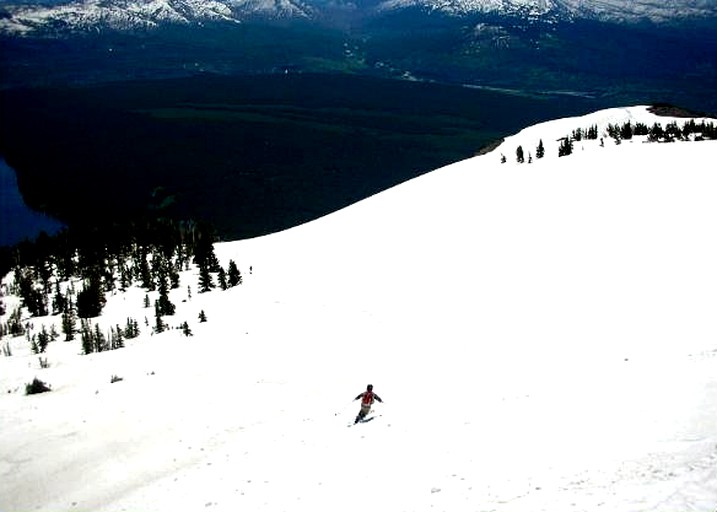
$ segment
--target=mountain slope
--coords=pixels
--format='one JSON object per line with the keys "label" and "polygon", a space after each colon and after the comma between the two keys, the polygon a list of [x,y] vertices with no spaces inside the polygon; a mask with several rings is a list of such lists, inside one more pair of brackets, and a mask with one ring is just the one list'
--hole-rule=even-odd
{"label": "mountain slope", "polygon": [[108,2],[103,0],[81,0],[64,3],[45,5],[22,4],[6,6],[7,16],[0,19],[0,32],[23,35],[57,35],[108,30],[128,30],[149,29],[164,24],[200,24],[204,22],[218,21],[239,22],[246,17],[259,16],[270,19],[289,17],[306,17],[311,12],[310,8],[292,0],[269,1],[263,0],[126,0]]}
{"label": "mountain slope", "polygon": [[563,0],[564,4],[574,12],[582,12],[586,16],[590,16],[599,19],[622,22],[633,22],[648,21],[656,23],[664,23],[693,18],[712,18],[717,16],[717,6],[710,0],[665,1],[649,0],[596,0],[592,1],[580,0]]}
{"label": "mountain slope", "polygon": [[711,18],[717,16],[717,6],[709,0],[694,0],[675,2],[663,2],[655,0],[641,0],[635,1],[621,0],[449,0],[389,0],[381,5],[385,8],[395,8],[413,6],[420,6],[425,8],[459,15],[464,14],[486,13],[527,18],[548,20],[595,19],[603,21],[623,23],[647,22],[658,23],[668,23],[690,19]]}
{"label": "mountain slope", "polygon": [[[215,246],[222,265],[232,258],[239,262],[246,283],[230,290],[187,296],[186,286],[196,286],[196,269],[183,272],[181,288],[171,291],[178,312],[168,322],[189,321],[195,336],[186,339],[178,329],[151,336],[148,329],[125,349],[79,357],[79,341],[50,343],[46,356],[51,367],[41,370],[23,338],[8,340],[13,356],[0,358],[1,508],[5,510],[323,510],[366,510],[360,491],[369,488],[372,507],[394,510],[475,510],[712,512],[717,498],[717,356],[715,238],[717,175],[703,164],[717,157],[717,141],[664,144],[582,141],[570,157],[557,157],[558,139],[576,128],[608,123],[669,121],[636,106],[533,126],[507,139],[495,152],[442,168],[311,223],[265,237]],[[134,288],[111,297],[99,322],[103,328],[142,314],[143,290]],[[359,407],[351,400],[370,381],[383,399],[374,421],[347,429]],[[542,138],[546,158],[521,165],[512,158],[518,145],[530,149]],[[35,375],[52,384],[53,392],[25,397],[20,388]],[[206,310],[209,322],[198,324],[196,314]],[[33,319],[36,330],[51,319]],[[500,153],[512,157],[501,165]],[[111,384],[113,374],[125,379]]]}

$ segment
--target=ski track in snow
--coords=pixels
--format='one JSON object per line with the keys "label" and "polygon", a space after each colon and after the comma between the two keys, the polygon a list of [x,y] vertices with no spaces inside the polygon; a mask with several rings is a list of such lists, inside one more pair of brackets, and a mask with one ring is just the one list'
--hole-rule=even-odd
{"label": "ski track in snow", "polygon": [[[139,319],[143,335],[118,351],[79,356],[80,342],[51,342],[47,355],[51,367],[43,370],[22,337],[8,341],[14,356],[0,358],[0,511],[246,510],[257,511],[364,510],[368,507],[394,511],[509,511],[714,512],[717,502],[717,272],[716,207],[717,176],[707,163],[716,160],[717,142],[644,144],[639,140],[600,148],[597,141],[577,142],[571,157],[557,158],[558,139],[579,127],[625,121],[668,122],[636,106],[539,124],[510,137],[494,152],[438,170],[311,223],[266,237],[216,245],[221,264],[238,261],[246,283],[228,291],[186,296],[186,283],[197,282],[196,269],[183,273],[180,288],[171,293],[178,310],[171,325],[188,319],[195,336],[186,339],[176,330],[150,337],[141,306],[145,291],[135,289],[110,297],[100,322],[123,325],[128,316]],[[376,420],[347,428],[360,408],[352,399],[370,380],[386,403],[374,405]],[[515,163],[515,147],[534,148],[542,138],[547,156],[529,165]],[[21,391],[36,375],[52,385],[53,392],[26,397]],[[195,323],[199,310],[207,311],[208,323]],[[5,298],[10,312],[17,298]]]}

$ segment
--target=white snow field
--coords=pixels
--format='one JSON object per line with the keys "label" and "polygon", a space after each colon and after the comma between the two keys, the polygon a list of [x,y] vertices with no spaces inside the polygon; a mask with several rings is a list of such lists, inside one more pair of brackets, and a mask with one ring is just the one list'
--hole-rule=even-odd
{"label": "white snow field", "polygon": [[[576,142],[572,156],[557,158],[558,138],[595,123],[635,121],[669,123],[638,106],[535,125],[507,139],[496,151],[442,168],[320,219],[277,234],[214,246],[222,265],[234,258],[243,274],[243,286],[186,297],[188,284],[196,291],[197,270],[183,274],[181,287],[169,296],[178,307],[171,326],[187,320],[195,336],[185,338],[179,329],[152,336],[142,320],[153,313],[141,307],[145,291],[136,289],[110,296],[99,323],[107,328],[131,317],[140,319],[141,336],[119,350],[82,356],[80,341],[50,343],[46,356],[50,367],[43,370],[25,338],[4,339],[13,355],[0,358],[0,511],[9,512],[50,511],[355,511],[468,512],[505,511],[716,512],[717,500],[717,141],[646,143],[642,137],[616,145],[610,140]],[[353,399],[370,382],[385,403],[374,405],[375,420],[349,427],[360,406]],[[51,392],[25,397],[24,388],[35,376],[53,386]],[[547,156],[526,163],[542,137]],[[36,331],[59,317],[32,318]],[[514,154],[521,144],[527,161],[518,165]],[[18,299],[5,296],[9,312]],[[209,322],[196,321],[203,309]]]}

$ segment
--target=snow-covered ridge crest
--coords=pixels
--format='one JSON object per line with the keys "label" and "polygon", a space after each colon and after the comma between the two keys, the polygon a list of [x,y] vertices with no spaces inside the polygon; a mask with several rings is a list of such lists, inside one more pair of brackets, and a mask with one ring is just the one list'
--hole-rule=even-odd
{"label": "snow-covered ridge crest", "polygon": [[646,21],[657,23],[667,23],[690,18],[708,18],[717,16],[717,5],[710,0],[692,0],[667,2],[655,0],[483,0],[388,0],[382,4],[382,9],[394,9],[412,6],[417,6],[430,10],[435,10],[458,15],[476,13],[487,13],[499,15],[546,19],[570,19],[577,18],[597,19],[605,21],[627,23]]}
{"label": "snow-covered ridge crest", "polygon": [[681,19],[698,18],[708,18],[717,16],[717,4],[711,0],[674,0],[670,1],[648,0],[562,0],[566,7],[575,12],[582,12],[591,17],[603,20],[625,22],[643,21],[647,20],[656,23],[664,23]]}
{"label": "snow-covered ridge crest", "polygon": [[251,15],[266,16],[270,18],[307,18],[311,16],[313,12],[313,8],[306,3],[299,0],[231,0],[230,4],[233,10]]}
{"label": "snow-covered ridge crest", "polygon": [[439,11],[456,15],[462,15],[474,13],[486,13],[534,18],[554,17],[560,13],[565,12],[559,2],[552,0],[388,0],[380,5],[380,10],[392,10],[409,7],[421,7],[433,11]]}
{"label": "snow-covered ridge crest", "polygon": [[[655,114],[651,106],[644,105],[601,110],[584,116],[553,120],[528,127],[516,134],[506,138],[502,144],[492,153],[505,155],[508,162],[516,162],[514,157],[517,147],[521,146],[525,152],[525,161],[529,159],[529,152],[534,153],[541,140],[543,143],[546,157],[557,157],[559,153],[559,147],[564,139],[571,136],[575,130],[586,130],[591,127],[596,127],[598,136],[592,140],[585,138],[574,142],[574,152],[596,151],[622,143],[610,137],[607,131],[611,124],[621,126],[628,122],[634,125],[641,124],[651,128],[656,124],[665,127],[673,122],[681,127],[689,122],[717,124],[717,120],[704,117],[672,117]],[[648,138],[643,136],[627,142],[638,144],[648,142]]]}

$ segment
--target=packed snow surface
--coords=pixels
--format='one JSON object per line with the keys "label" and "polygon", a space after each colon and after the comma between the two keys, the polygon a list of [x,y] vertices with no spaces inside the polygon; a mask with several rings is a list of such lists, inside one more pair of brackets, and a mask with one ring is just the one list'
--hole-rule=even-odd
{"label": "packed snow surface", "polygon": [[[611,140],[576,142],[572,156],[557,158],[558,139],[576,128],[626,121],[669,122],[637,106],[535,125],[505,140],[494,152],[439,169],[316,221],[267,237],[215,245],[221,264],[237,261],[245,284],[228,290],[196,294],[196,269],[184,273],[181,287],[171,293],[178,312],[167,323],[189,322],[195,336],[185,338],[178,329],[153,336],[144,324],[143,289],[111,295],[99,323],[107,327],[139,318],[143,334],[123,349],[81,357],[80,341],[50,343],[46,356],[50,367],[42,370],[24,338],[4,339],[13,355],[0,358],[0,505],[1,511],[366,511],[507,511],[714,512],[717,507],[717,284],[717,141],[648,143],[639,137],[616,146]],[[385,402],[374,406],[374,421],[351,426],[359,407],[354,398],[370,382]],[[36,376],[53,386],[50,393],[24,396],[24,386]],[[547,155],[527,164],[541,138]],[[60,318],[32,318],[35,331]],[[514,161],[519,144],[525,150],[526,164]],[[209,322],[196,321],[203,309]]]}

